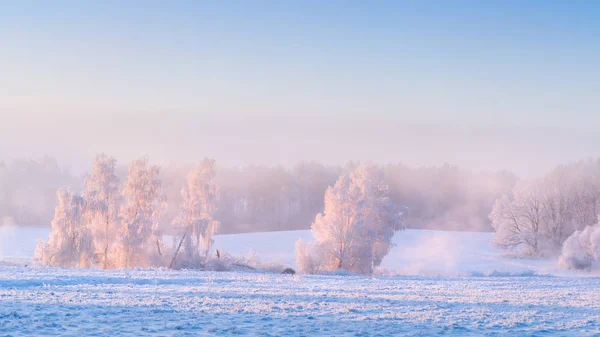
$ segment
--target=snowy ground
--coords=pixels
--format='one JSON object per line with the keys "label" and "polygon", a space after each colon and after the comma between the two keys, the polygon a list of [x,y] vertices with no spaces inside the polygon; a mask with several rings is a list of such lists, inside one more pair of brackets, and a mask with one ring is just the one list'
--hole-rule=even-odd
{"label": "snowy ground", "polygon": [[[394,246],[389,254],[385,257],[381,267],[387,274],[402,275],[437,276],[446,276],[485,275],[502,273],[513,274],[559,274],[563,272],[556,270],[556,260],[519,259],[507,258],[505,252],[494,249],[491,245],[492,233],[460,232],[420,230],[406,230],[396,234],[393,240]],[[230,254],[248,256],[251,249],[263,261],[277,262],[294,267],[296,266],[294,249],[296,240],[301,237],[304,241],[314,240],[310,231],[290,231],[286,232],[255,233],[224,235],[215,237],[215,247]]]}
{"label": "snowy ground", "polygon": [[[397,233],[393,240],[395,246],[384,260],[381,267],[388,274],[431,276],[460,276],[499,273],[521,274],[525,273],[548,274],[556,275],[562,273],[556,269],[556,262],[549,260],[507,259],[504,252],[493,249],[490,243],[492,233],[457,232],[420,230],[407,230]],[[300,237],[305,241],[313,240],[310,231],[289,231],[285,232],[250,233],[215,236],[214,248],[235,256],[249,256],[252,250],[263,262],[273,262],[296,268],[295,243]],[[36,243],[38,239],[47,240],[50,228],[10,227],[0,227],[0,260],[25,260],[33,258]]]}
{"label": "snowy ground", "polygon": [[[202,336],[206,335],[279,336],[389,336],[446,335],[469,336],[591,336],[600,334],[600,278],[556,271],[554,261],[518,260],[506,258],[489,245],[490,234],[425,231],[404,231],[395,238],[396,246],[384,262],[384,268],[396,276],[361,277],[357,276],[297,276],[243,272],[204,272],[159,270],[103,271],[34,268],[27,260],[32,256],[36,238],[47,236],[47,229],[0,229],[0,284],[0,336],[48,335],[73,336]],[[309,240],[311,233],[300,231],[219,236],[215,243],[220,250],[247,255],[251,247],[263,261],[276,261],[294,266],[293,244],[299,236]]]}
{"label": "snowy ground", "polygon": [[0,266],[0,335],[123,336],[206,336],[210,335],[277,336],[343,336],[442,335],[535,336],[556,335],[588,336],[600,334],[600,279],[541,276],[521,277],[469,277],[465,278],[407,277],[303,276],[229,272],[113,271],[109,272],[47,269]]}

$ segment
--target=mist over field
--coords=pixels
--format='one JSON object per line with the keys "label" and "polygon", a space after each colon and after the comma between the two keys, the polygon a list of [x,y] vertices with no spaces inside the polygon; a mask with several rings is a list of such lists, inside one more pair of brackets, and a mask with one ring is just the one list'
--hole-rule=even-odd
{"label": "mist over field", "polygon": [[510,336],[599,336],[600,330],[600,178],[600,2],[588,1],[301,1],[24,1],[0,1],[0,333],[12,336]]}
{"label": "mist over field", "polygon": [[[202,157],[215,158],[221,167],[230,167],[256,165],[267,166],[281,165],[290,169],[299,161],[317,161],[326,165],[342,165],[351,160],[370,161],[380,164],[403,163],[411,167],[440,166],[446,163],[477,172],[507,170],[523,178],[532,178],[545,172],[556,165],[599,155],[593,144],[600,140],[596,132],[585,129],[581,130],[566,126],[438,123],[412,122],[403,116],[411,116],[410,110],[384,117],[375,116],[371,118],[346,116],[282,115],[248,117],[174,111],[155,112],[147,111],[106,114],[83,113],[49,118],[51,110],[28,118],[6,110],[11,122],[0,125],[0,148],[4,162],[20,159],[38,159],[48,156],[55,157],[60,164],[79,176],[89,170],[89,163],[97,152],[107,152],[125,163],[147,153],[162,167],[171,163],[192,163]],[[68,137],[61,128],[47,128],[48,122],[68,126]]]}
{"label": "mist over field", "polygon": [[[326,166],[316,161],[301,161],[290,167],[252,165],[236,167],[222,167],[217,163],[216,180],[221,190],[216,216],[221,222],[221,233],[308,229],[316,214],[323,210],[323,199],[326,189],[336,181],[339,175],[353,169],[359,162],[349,162],[344,165]],[[422,228],[483,231],[491,230],[487,216],[495,199],[510,191],[518,178],[508,171],[486,172],[475,172],[447,164],[435,167],[410,167],[403,164],[388,164],[381,166],[393,200],[405,209],[405,221],[410,228]],[[9,162],[0,169],[0,208],[5,223],[34,226],[49,226],[57,204],[56,191],[59,187],[68,187],[75,192],[81,191],[86,174],[76,175],[52,158],[46,157],[38,160],[22,159]],[[181,189],[186,185],[187,175],[193,164],[171,162],[159,170],[168,207],[160,222],[162,228],[171,233],[170,225],[181,202]],[[119,163],[116,170],[121,182],[125,181],[127,173],[127,163]]]}

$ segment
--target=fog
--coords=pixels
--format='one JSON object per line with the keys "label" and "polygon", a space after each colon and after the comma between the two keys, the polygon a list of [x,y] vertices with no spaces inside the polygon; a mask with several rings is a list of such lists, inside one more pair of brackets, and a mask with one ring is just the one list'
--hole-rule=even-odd
{"label": "fog", "polygon": [[[78,192],[96,153],[104,152],[117,158],[121,181],[125,181],[128,163],[141,155],[149,155],[152,163],[162,167],[161,180],[170,206],[162,225],[168,228],[180,201],[179,192],[185,184],[186,174],[196,161],[205,157],[215,158],[218,166],[217,180],[223,192],[219,216],[225,232],[295,229],[306,229],[322,208],[325,189],[334,182],[350,160],[377,163],[385,169],[392,196],[400,206],[414,207],[409,215],[410,227],[470,230],[490,230],[488,216],[495,199],[510,192],[515,181],[538,176],[560,164],[599,155],[593,145],[600,140],[600,136],[572,130],[546,127],[468,126],[408,123],[378,118],[335,118],[266,117],[244,118],[228,121],[222,116],[205,117],[165,111],[161,113],[115,114],[43,115],[30,119],[20,116],[9,116],[16,124],[0,124],[0,160],[3,164],[1,216],[23,224],[46,226],[50,222],[56,200],[55,192],[58,187],[67,186]],[[245,214],[233,214],[234,204],[261,197],[268,205]],[[302,178],[300,168],[308,163],[313,177]],[[275,206],[288,201],[293,207],[284,211]],[[302,179],[311,179],[309,186]]]}
{"label": "fog", "polygon": [[99,152],[107,152],[122,161],[129,161],[147,153],[157,164],[165,165],[171,162],[189,162],[201,157],[215,158],[221,167],[252,165],[281,165],[289,167],[302,160],[315,160],[326,165],[340,165],[350,160],[372,161],[381,164],[401,162],[414,167],[451,164],[475,171],[509,170],[524,178],[534,177],[561,163],[599,155],[596,145],[600,140],[600,134],[573,129],[545,126],[462,125],[414,123],[406,116],[385,118],[314,116],[239,116],[195,114],[178,111],[144,112],[139,111],[125,114],[107,113],[56,114],[52,112],[26,115],[6,114],[0,128],[0,159],[7,161],[19,158],[40,158],[47,155],[57,158],[61,165],[79,174],[84,173],[94,155]]}
{"label": "fog", "polygon": [[[221,222],[220,233],[308,229],[317,214],[323,211],[325,190],[333,185],[342,173],[352,171],[360,162],[349,162],[344,165],[327,165],[314,161],[299,161],[291,167],[258,165],[250,165],[235,167],[217,166],[215,181],[220,190],[215,217]],[[391,198],[403,211],[405,224],[411,228],[483,231],[491,230],[487,217],[494,201],[504,194],[509,194],[518,178],[508,171],[489,172],[475,172],[447,164],[435,167],[410,167],[401,163],[380,165]],[[75,193],[82,193],[85,175],[75,174],[64,168],[54,158],[46,157],[38,160],[24,159],[3,163],[0,169],[0,212],[4,223],[38,226],[48,226],[52,218],[57,201],[56,192],[59,187],[67,187]],[[193,167],[193,163],[173,162],[161,168],[162,193],[166,196],[167,207],[160,220],[160,227],[167,232],[172,232],[172,224],[182,205],[181,190],[187,185],[187,176]],[[128,162],[119,161],[116,171],[121,187],[127,178]]]}

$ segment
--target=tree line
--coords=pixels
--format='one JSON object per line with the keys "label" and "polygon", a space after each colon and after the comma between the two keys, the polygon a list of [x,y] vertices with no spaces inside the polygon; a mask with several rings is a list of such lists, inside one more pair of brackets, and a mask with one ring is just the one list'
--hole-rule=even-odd
{"label": "tree line", "polygon": [[[301,163],[293,170],[255,168],[223,170],[220,181],[216,161],[205,158],[189,169],[184,183],[174,184],[183,174],[169,174],[172,185],[182,186],[175,200],[179,206],[167,217],[169,206],[160,167],[149,164],[147,156],[134,161],[129,166],[125,180],[121,183],[115,158],[103,154],[96,156],[90,174],[85,177],[81,193],[67,188],[59,188],[49,241],[38,245],[35,257],[45,264],[54,266],[111,268],[164,266],[171,268],[204,268],[212,261],[209,255],[213,235],[223,228],[223,221],[261,220],[285,225],[291,216],[307,205],[312,205],[314,211],[307,222],[316,241],[306,243],[301,241],[296,244],[298,264],[305,273],[314,273],[342,269],[354,273],[371,274],[390,250],[392,235],[408,226],[429,223],[434,219],[441,222],[466,221],[461,216],[469,217],[475,222],[487,208],[494,233],[493,245],[522,255],[540,257],[558,257],[562,268],[591,269],[600,264],[600,226],[597,221],[600,210],[600,160],[587,160],[560,166],[539,178],[515,182],[514,176],[506,172],[476,175],[449,165],[438,168],[410,169],[402,165],[380,166],[353,162],[335,169],[339,176],[322,192],[315,186],[327,182],[316,178],[335,172],[315,163]],[[167,218],[173,243],[165,243],[161,225]],[[276,187],[260,184],[250,186],[258,181],[272,181]],[[428,197],[427,208],[414,200]],[[280,188],[282,180],[287,182],[286,188]],[[492,207],[487,204],[495,199]]]}
{"label": "tree line", "polygon": [[[308,229],[315,215],[324,210],[323,200],[328,187],[334,184],[340,175],[354,170],[361,163],[351,162],[343,166],[327,166],[313,161],[302,161],[290,168],[279,166],[247,166],[230,168],[215,166],[215,183],[221,187],[214,216],[220,223],[220,233],[231,233]],[[504,171],[486,173],[474,172],[449,165],[413,168],[400,163],[381,166],[383,179],[389,190],[389,196],[395,204],[404,209],[404,222],[410,228],[487,231],[493,230],[488,216],[494,201],[502,195],[510,192],[518,179],[514,174]],[[77,176],[62,168],[51,157],[40,160],[20,160],[0,165],[0,218],[21,225],[45,226],[51,222],[57,202],[55,191],[61,187],[68,187],[75,193],[83,194],[85,176]],[[174,234],[172,223],[179,213],[179,208],[183,200],[180,190],[186,185],[188,172],[194,169],[194,164],[170,164],[162,167],[160,171],[163,193],[167,201],[158,226],[165,233]],[[121,183],[128,177],[128,166],[117,163],[114,172]]]}
{"label": "tree line", "polygon": [[504,195],[495,202],[490,217],[494,231],[494,244],[498,247],[513,251],[520,255],[538,257],[558,257],[561,267],[572,269],[590,269],[595,267],[600,257],[600,226],[597,225],[600,212],[600,159],[589,159],[560,166],[540,177],[519,182],[510,194]]}

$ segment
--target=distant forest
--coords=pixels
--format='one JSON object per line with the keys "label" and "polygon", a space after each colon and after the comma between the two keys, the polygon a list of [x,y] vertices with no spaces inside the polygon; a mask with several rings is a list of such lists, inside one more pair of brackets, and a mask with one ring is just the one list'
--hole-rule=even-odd
{"label": "distant forest", "polygon": [[[219,167],[217,162],[216,182],[220,188],[216,218],[221,222],[220,233],[230,233],[309,229],[316,215],[323,211],[325,190],[335,182],[341,173],[352,171],[359,163],[350,162],[343,166],[327,166],[313,161],[303,161],[290,168],[279,166],[246,166],[234,168]],[[411,168],[403,164],[390,164],[381,166],[391,199],[404,211],[403,220],[407,228],[445,229],[449,230],[492,231],[489,217],[494,201],[505,194],[510,194],[518,180],[515,175],[507,171],[491,172],[474,172],[448,164],[436,167]],[[0,161],[0,224],[5,223],[34,226],[49,226],[57,203],[56,191],[60,187],[68,187],[78,194],[86,176],[77,176],[65,169],[53,158],[47,157],[39,160],[23,159],[5,163]],[[193,163],[187,164],[171,164],[162,167],[160,173],[163,191],[167,199],[167,210],[160,222],[163,230],[167,233],[171,232],[171,224],[182,201],[181,192]],[[121,183],[126,179],[128,162],[119,162],[118,173]]]}

